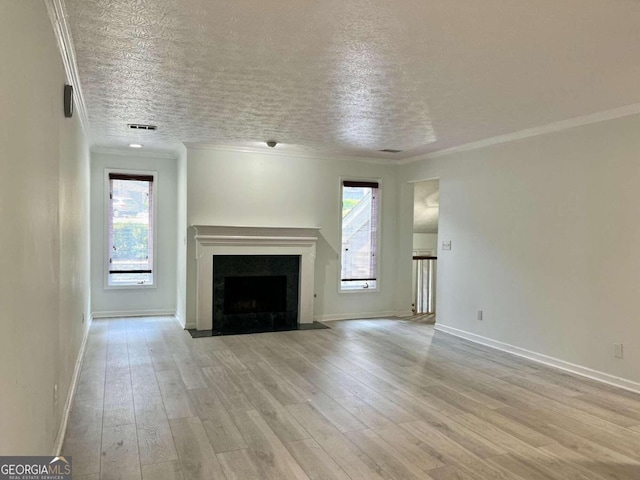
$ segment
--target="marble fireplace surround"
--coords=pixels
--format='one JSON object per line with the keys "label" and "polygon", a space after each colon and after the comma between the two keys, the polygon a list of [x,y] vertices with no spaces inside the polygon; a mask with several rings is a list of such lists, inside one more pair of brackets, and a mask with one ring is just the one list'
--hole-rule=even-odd
{"label": "marble fireplace surround", "polygon": [[302,324],[313,322],[314,276],[317,240],[319,228],[274,227],[219,226],[207,225],[192,225],[195,230],[197,273],[197,295],[196,326],[197,330],[211,330],[213,310],[213,255],[300,255],[300,277],[298,322]]}

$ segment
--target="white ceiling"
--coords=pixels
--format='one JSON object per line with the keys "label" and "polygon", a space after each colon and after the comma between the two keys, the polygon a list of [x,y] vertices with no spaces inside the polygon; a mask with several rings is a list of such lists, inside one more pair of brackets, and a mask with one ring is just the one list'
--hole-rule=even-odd
{"label": "white ceiling", "polygon": [[421,182],[414,183],[414,224],[413,233],[438,233],[439,209],[439,180],[430,180]]}
{"label": "white ceiling", "polygon": [[[181,142],[253,148],[272,138],[293,149],[399,159],[640,102],[640,2],[633,0],[297,0],[290,2],[271,0],[65,0],[94,142],[100,146],[118,147],[138,140],[148,147],[173,148]],[[158,132],[141,134],[127,131],[127,122],[158,124]],[[405,152],[393,155],[376,153],[385,148],[401,149]]]}

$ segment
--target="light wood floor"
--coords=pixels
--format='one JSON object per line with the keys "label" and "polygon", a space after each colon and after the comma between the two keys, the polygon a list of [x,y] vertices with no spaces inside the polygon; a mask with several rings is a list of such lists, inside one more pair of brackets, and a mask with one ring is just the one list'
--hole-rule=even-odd
{"label": "light wood floor", "polygon": [[510,479],[640,479],[640,396],[541,366],[434,331],[432,325],[400,320],[363,320],[330,323],[332,329],[193,339],[170,318],[98,320],[92,325],[84,363],[63,450],[65,455],[73,455],[74,479],[290,479]]}

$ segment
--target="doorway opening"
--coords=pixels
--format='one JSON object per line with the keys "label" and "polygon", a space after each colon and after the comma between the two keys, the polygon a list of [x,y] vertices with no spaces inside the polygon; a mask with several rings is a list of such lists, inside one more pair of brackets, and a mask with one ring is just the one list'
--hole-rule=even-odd
{"label": "doorway opening", "polygon": [[413,286],[413,307],[414,319],[428,323],[435,323],[436,317],[436,291],[439,211],[439,180],[435,179],[414,183],[413,252],[412,282]]}

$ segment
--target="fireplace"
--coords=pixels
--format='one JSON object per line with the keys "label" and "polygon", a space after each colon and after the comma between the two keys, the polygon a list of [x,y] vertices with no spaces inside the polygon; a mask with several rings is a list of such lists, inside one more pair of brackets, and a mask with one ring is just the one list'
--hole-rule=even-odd
{"label": "fireplace", "polygon": [[213,255],[213,292],[212,329],[214,334],[250,333],[285,330],[297,328],[298,322],[300,255]]}
{"label": "fireplace", "polygon": [[272,275],[268,276],[256,276],[224,277],[224,298],[223,315],[258,314],[276,312],[286,312],[287,277],[283,275]]}
{"label": "fireplace", "polygon": [[[195,258],[197,264],[196,295],[196,319],[191,328],[195,327],[199,331],[212,331],[215,314],[214,310],[222,308],[220,313],[224,315],[224,293],[217,293],[214,303],[214,290],[224,286],[224,277],[262,277],[287,276],[287,302],[285,312],[289,322],[297,322],[298,326],[313,324],[314,274],[318,228],[193,225],[196,245]],[[297,280],[291,279],[289,271],[282,271],[263,265],[262,270],[248,272],[237,265],[226,272],[214,282],[214,258],[217,265],[222,257],[250,258],[243,260],[246,265],[256,265],[256,259],[267,257],[296,257],[296,265],[290,268],[298,275]],[[240,313],[228,313],[226,315],[255,315],[266,312]],[[260,279],[252,279],[247,282],[258,282]],[[294,284],[298,291],[293,291]]]}

